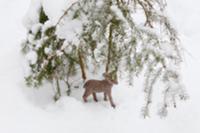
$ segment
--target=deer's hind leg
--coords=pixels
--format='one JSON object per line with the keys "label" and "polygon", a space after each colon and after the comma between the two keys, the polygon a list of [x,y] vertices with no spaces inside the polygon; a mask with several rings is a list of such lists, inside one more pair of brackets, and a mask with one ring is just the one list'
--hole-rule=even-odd
{"label": "deer's hind leg", "polygon": [[107,95],[104,91],[104,101],[107,101]]}
{"label": "deer's hind leg", "polygon": [[98,100],[96,95],[97,94],[93,92],[92,94],[93,96],[94,101],[97,102],[98,102]]}

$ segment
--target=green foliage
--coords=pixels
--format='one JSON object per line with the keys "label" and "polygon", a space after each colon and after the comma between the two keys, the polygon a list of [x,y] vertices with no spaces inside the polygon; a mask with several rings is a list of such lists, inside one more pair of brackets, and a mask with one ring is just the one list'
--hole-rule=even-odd
{"label": "green foliage", "polygon": [[47,36],[50,36],[55,35],[56,28],[57,27],[53,26],[49,28],[45,31],[45,35]]}
{"label": "green foliage", "polygon": [[39,18],[39,22],[43,24],[50,19],[48,17],[45,13],[43,7],[40,8]]}
{"label": "green foliage", "polygon": [[76,19],[80,17],[80,11],[78,10],[74,13],[73,18],[74,19]]}

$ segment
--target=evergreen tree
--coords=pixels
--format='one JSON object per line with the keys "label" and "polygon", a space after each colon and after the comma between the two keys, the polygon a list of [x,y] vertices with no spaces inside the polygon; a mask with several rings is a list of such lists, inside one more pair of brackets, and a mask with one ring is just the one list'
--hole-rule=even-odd
{"label": "evergreen tree", "polygon": [[66,53],[64,48],[63,47],[64,43],[64,39],[60,39],[56,34],[56,27],[53,25],[44,12],[42,6],[39,12],[39,18],[38,23],[34,24],[31,29],[29,29],[27,37],[27,40],[23,44],[22,49],[23,53],[28,54],[32,54],[37,55],[31,59],[30,58],[29,65],[31,69],[30,75],[26,78],[27,85],[31,85],[37,87],[38,87],[42,84],[44,80],[48,80],[51,83],[53,83],[53,85],[56,89],[56,93],[54,99],[58,100],[61,95],[60,85],[59,81],[64,81],[66,84],[68,88],[67,93],[69,95],[71,91],[70,89],[71,87],[69,82],[68,81],[70,76],[74,75],[75,73],[76,65],[79,64],[77,53],[77,48],[73,47],[69,53]]}
{"label": "evergreen tree", "polygon": [[[144,73],[145,84],[144,89],[146,95],[145,104],[142,110],[143,116],[145,117],[149,115],[149,107],[152,100],[152,94],[154,91],[155,82],[159,81],[164,84],[163,103],[161,108],[159,111],[159,115],[163,116],[167,115],[167,109],[173,102],[173,106],[176,107],[176,99],[180,98],[182,100],[186,99],[187,96],[181,82],[181,77],[179,68],[182,61],[180,44],[176,30],[174,29],[165,13],[165,9],[166,3],[162,0],[78,0],[67,9],[56,25],[49,25],[49,21],[41,7],[39,24],[33,27],[34,31],[30,30],[27,38],[28,38],[23,48],[25,52],[35,51],[37,56],[36,62],[31,62],[30,65],[32,72],[30,76],[26,78],[28,84],[41,85],[43,80],[48,80],[56,82],[57,88],[56,100],[60,97],[59,80],[65,81],[70,91],[71,85],[68,81],[69,78],[75,75],[82,75],[82,79],[86,80],[87,76],[86,72],[96,71],[102,71],[102,66],[104,66],[104,72],[112,74],[113,79],[117,79],[119,71],[127,74],[131,85],[133,80],[133,78]],[[59,34],[66,25],[70,25],[74,21],[79,23],[81,28],[74,38],[75,44],[71,39],[59,37],[56,33]],[[136,17],[139,13],[143,22],[138,22]]]}

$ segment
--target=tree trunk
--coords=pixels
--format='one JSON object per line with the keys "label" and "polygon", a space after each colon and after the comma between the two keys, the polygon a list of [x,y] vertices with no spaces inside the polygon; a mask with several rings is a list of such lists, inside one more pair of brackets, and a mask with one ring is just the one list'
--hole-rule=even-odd
{"label": "tree trunk", "polygon": [[111,57],[112,41],[112,33],[113,29],[112,28],[112,23],[109,28],[109,37],[108,48],[108,52],[107,59],[106,68],[105,72],[108,73],[109,72],[109,68]]}
{"label": "tree trunk", "polygon": [[86,78],[85,66],[83,58],[83,56],[80,49],[78,49],[78,50],[79,64],[81,69],[82,77],[83,81],[85,81],[87,77]]}
{"label": "tree trunk", "polygon": [[54,100],[57,101],[61,96],[61,92],[58,78],[54,79],[56,80],[56,93],[54,97]]}

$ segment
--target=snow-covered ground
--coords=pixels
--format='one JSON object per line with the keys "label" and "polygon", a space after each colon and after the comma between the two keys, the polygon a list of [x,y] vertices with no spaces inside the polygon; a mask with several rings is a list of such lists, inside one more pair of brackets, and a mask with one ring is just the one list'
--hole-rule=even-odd
{"label": "snow-covered ground", "polygon": [[[127,86],[124,82],[121,83],[113,89],[113,96],[117,106],[115,110],[111,108],[108,103],[102,101],[98,103],[90,102],[86,104],[81,101],[82,90],[75,90],[72,97],[63,96],[61,100],[55,103],[51,100],[53,94],[50,86],[46,86],[38,90],[34,90],[25,86],[23,78],[24,74],[23,58],[20,52],[20,43],[25,37],[26,31],[22,24],[22,20],[28,9],[31,0],[0,0],[0,73],[0,133],[89,133],[93,132],[98,133],[131,133],[135,132],[144,133],[200,133],[200,109],[199,105],[200,97],[200,86],[198,77],[200,73],[200,37],[200,10],[199,6],[200,2],[197,0],[192,0],[188,1],[184,0],[168,0],[168,13],[172,21],[179,31],[185,50],[185,61],[183,65],[183,71],[184,81],[190,97],[190,99],[184,103],[178,103],[177,109],[170,109],[168,117],[164,119],[160,119],[156,114],[156,109],[151,110],[151,117],[147,119],[143,119],[140,115],[143,99],[142,89],[136,85],[137,87],[132,88]],[[52,7],[55,11],[57,7],[52,4]],[[49,0],[49,2],[56,4],[54,0]],[[62,5],[63,3],[58,0],[58,4]],[[157,107],[156,104],[151,107]]]}

